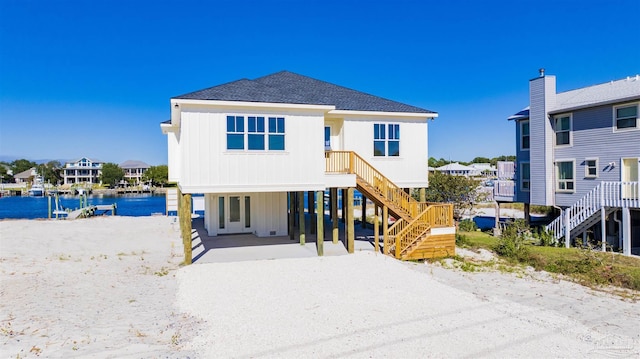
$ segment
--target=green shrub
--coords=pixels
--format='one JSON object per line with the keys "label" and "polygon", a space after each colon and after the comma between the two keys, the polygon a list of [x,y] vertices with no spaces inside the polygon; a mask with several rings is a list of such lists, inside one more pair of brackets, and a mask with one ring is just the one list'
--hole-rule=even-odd
{"label": "green shrub", "polygon": [[478,228],[476,224],[473,220],[469,219],[465,219],[461,221],[460,221],[458,227],[460,231],[468,232],[472,232],[477,230]]}
{"label": "green shrub", "polygon": [[534,238],[538,238],[538,244],[541,246],[555,246],[556,242],[552,232],[551,231],[547,231],[546,228],[541,228],[536,232],[534,232]]}
{"label": "green shrub", "polygon": [[530,228],[523,219],[517,219],[506,227],[498,241],[497,247],[495,249],[498,254],[504,257],[514,260],[521,260],[526,258],[528,253],[526,245],[526,240],[528,240],[530,235]]}
{"label": "green shrub", "polygon": [[457,246],[467,246],[470,244],[470,240],[467,236],[459,234],[456,234],[455,239],[456,237],[456,241],[455,241]]}

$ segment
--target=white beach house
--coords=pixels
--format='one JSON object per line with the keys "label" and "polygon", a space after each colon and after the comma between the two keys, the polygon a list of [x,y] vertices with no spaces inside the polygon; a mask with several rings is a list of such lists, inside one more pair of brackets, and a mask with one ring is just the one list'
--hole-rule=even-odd
{"label": "white beach house", "polygon": [[[405,236],[412,237],[399,245],[388,243],[385,248],[400,257],[411,257],[411,253],[453,251],[454,228],[449,216],[450,206],[420,203],[408,195],[409,189],[427,187],[427,121],[438,116],[435,112],[371,95],[290,72],[284,71],[252,80],[243,79],[171,98],[171,119],[161,124],[162,132],[167,135],[169,180],[177,183],[181,195],[204,194],[205,204],[204,224],[209,236],[236,233],[249,233],[265,238],[292,234],[292,213],[305,211],[294,205],[307,195],[308,211],[312,214],[318,202],[324,203],[324,192],[329,193],[333,204],[338,190],[342,190],[345,199],[352,198],[354,188],[375,203],[376,207],[396,218],[397,227],[386,229],[384,234],[388,241]],[[440,244],[434,245],[438,238],[449,241],[447,248]],[[428,224],[416,219],[431,216]],[[431,245],[420,246],[429,237]],[[415,227],[419,221],[422,225],[421,232]],[[306,231],[301,228],[301,243]],[[347,237],[354,235],[347,230]]]}

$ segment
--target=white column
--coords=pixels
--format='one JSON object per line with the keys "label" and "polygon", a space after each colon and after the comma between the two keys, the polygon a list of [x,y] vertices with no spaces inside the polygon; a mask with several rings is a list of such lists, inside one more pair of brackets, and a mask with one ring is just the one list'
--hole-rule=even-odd
{"label": "white column", "polygon": [[568,248],[570,247],[570,225],[569,227],[570,221],[570,213],[569,208],[567,208],[564,213],[565,217],[565,228],[564,226],[565,232],[565,247]]}
{"label": "white column", "polygon": [[631,222],[630,211],[628,207],[622,209],[622,240],[623,254],[627,256],[631,256]]}
{"label": "white column", "polygon": [[601,231],[602,251],[606,253],[606,245],[607,241],[606,234],[606,211],[604,206],[602,206],[601,209]]}

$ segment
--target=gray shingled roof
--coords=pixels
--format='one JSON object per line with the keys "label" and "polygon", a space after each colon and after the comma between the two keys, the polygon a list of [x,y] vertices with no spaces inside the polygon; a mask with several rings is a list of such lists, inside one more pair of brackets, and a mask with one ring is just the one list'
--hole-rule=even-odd
{"label": "gray shingled roof", "polygon": [[214,100],[227,101],[256,102],[321,105],[328,105],[335,106],[337,110],[389,112],[434,113],[433,111],[382,98],[287,71],[282,71],[273,74],[258,78],[254,80],[243,79],[194,92],[174,97],[176,99]]}
{"label": "gray shingled roof", "polygon": [[127,168],[151,168],[149,167],[151,166],[144,162],[135,160],[127,160],[118,166],[124,169]]}
{"label": "gray shingled roof", "polygon": [[[557,93],[555,108],[551,109],[550,113],[556,113],[561,111],[592,106],[596,106],[607,103],[622,102],[639,99],[640,97],[640,74],[632,77],[577,89],[559,93]],[[526,108],[508,118],[508,120],[517,120],[524,119],[529,117],[529,107]]]}

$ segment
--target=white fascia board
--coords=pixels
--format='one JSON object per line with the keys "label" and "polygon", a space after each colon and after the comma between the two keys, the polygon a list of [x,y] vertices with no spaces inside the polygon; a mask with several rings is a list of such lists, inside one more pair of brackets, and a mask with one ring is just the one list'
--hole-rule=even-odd
{"label": "white fascia board", "polygon": [[183,105],[209,106],[230,108],[229,107],[237,108],[235,107],[246,108],[263,108],[286,109],[311,110],[321,111],[324,112],[334,110],[336,106],[328,105],[315,105],[303,104],[281,103],[253,102],[231,101],[209,100],[174,99],[171,102],[172,109],[177,103],[178,106]]}
{"label": "white fascia board", "polygon": [[178,130],[178,126],[175,126],[171,124],[162,123],[160,126],[163,134],[167,134],[171,132],[177,132]]}
{"label": "white fascia board", "polygon": [[327,117],[381,117],[390,118],[388,117],[397,118],[405,118],[426,119],[424,120],[433,119],[438,117],[438,113],[422,113],[400,112],[390,112],[368,111],[335,110],[333,110],[328,112]]}
{"label": "white fascia board", "polygon": [[291,191],[295,192],[302,191],[322,191],[326,188],[324,183],[317,183],[315,184],[293,184],[271,185],[214,185],[210,186],[204,185],[197,185],[191,186],[179,184],[180,189],[182,193],[189,193],[193,194],[196,193],[233,193],[278,192],[286,192]]}

